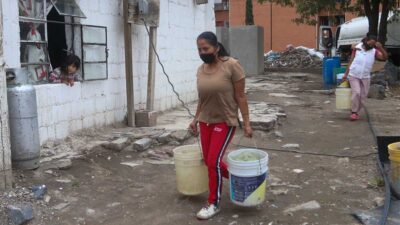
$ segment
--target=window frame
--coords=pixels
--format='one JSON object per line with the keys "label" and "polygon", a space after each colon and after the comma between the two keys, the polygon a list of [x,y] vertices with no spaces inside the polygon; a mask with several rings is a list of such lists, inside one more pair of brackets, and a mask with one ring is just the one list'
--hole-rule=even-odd
{"label": "window frame", "polygon": [[[89,25],[81,24],[81,31],[80,29],[81,37],[81,50],[82,68],[81,66],[82,74],[82,78],[84,81],[88,81],[107,80],[108,78],[108,34],[107,27],[105,26],[93,25]],[[102,28],[105,32],[105,42],[104,44],[98,43],[85,43],[84,40],[84,30],[83,32],[84,27]],[[84,52],[84,46],[104,46],[105,50],[105,61],[98,61],[94,62],[89,61],[85,61]],[[105,63],[106,67],[105,76],[105,78],[87,79],[85,77],[85,70],[84,65],[85,63],[90,64],[96,64]]]}
{"label": "window frame", "polygon": [[[19,37],[20,49],[19,47],[20,55],[20,62],[21,68],[24,67],[29,70],[29,66],[33,66],[37,65],[39,67],[45,66],[47,70],[47,73],[45,78],[41,80],[36,80],[30,81],[36,84],[41,84],[48,83],[48,78],[51,71],[51,66],[50,59],[48,53],[48,44],[47,29],[46,12],[47,8],[47,4],[46,0],[40,0],[43,4],[42,6],[43,18],[24,16],[20,15],[20,7],[18,1],[18,18],[19,30],[21,33],[21,23],[30,23],[39,24],[43,25],[44,33],[44,37],[39,41],[31,41],[26,39],[26,37],[22,38],[20,33]],[[35,44],[43,45],[46,62],[26,62],[22,60],[22,54],[25,54],[26,49],[22,49],[23,46],[36,45]],[[34,4],[36,0],[31,0]],[[30,75],[35,76],[35,73]]]}

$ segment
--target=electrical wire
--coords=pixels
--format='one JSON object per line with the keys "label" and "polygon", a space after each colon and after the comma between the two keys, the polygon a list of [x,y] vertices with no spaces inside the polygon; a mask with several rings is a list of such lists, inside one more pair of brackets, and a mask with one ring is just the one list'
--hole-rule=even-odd
{"label": "electrical wire", "polygon": [[195,116],[188,107],[185,103],[181,98],[179,93],[176,90],[174,85],[171,81],[169,75],[166,73],[165,68],[161,61],[158,53],[154,45],[154,44],[150,38],[150,32],[146,22],[144,18],[141,19],[143,22],[149,37],[149,42],[154,52],[161,67],[164,75],[166,76],[167,80],[170,85],[172,89],[172,90],[182,105],[186,110],[190,116],[194,118]]}

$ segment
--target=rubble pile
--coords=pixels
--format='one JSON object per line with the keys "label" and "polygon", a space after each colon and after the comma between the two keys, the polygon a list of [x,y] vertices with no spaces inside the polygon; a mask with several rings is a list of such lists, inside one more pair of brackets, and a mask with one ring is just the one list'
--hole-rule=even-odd
{"label": "rubble pile", "polygon": [[53,212],[50,206],[49,207],[49,202],[42,198],[42,194],[45,195],[45,192],[39,194],[39,189],[36,187],[29,188],[21,187],[17,186],[10,191],[2,193],[0,196],[0,224],[5,225],[16,225],[25,224],[29,221],[34,220],[35,224],[48,224],[53,218]]}
{"label": "rubble pile", "polygon": [[274,52],[270,52],[265,55],[265,69],[272,68],[299,68],[303,69],[312,68],[318,68],[322,67],[322,63],[323,55],[317,51],[300,46],[296,48],[292,47],[288,47],[285,51],[278,53]]}
{"label": "rubble pile", "polygon": [[391,87],[393,87],[400,86],[400,69],[393,64],[389,62],[388,62],[382,70],[372,73],[371,80],[371,86],[368,97],[371,98],[380,99],[384,99],[388,93],[388,91],[390,95],[390,91]]}

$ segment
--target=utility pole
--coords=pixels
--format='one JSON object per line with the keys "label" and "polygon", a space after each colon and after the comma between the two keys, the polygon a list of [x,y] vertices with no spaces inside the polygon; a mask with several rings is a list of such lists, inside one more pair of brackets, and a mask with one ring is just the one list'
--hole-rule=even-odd
{"label": "utility pole", "polygon": [[10,136],[8,118],[7,88],[6,80],[6,76],[4,67],[3,48],[3,32],[2,1],[0,1],[0,191],[3,191],[12,187],[12,174],[11,159]]}
{"label": "utility pole", "polygon": [[127,105],[127,112],[128,126],[133,127],[135,126],[135,121],[134,98],[134,87],[133,70],[132,37],[132,26],[129,22],[129,7],[128,0],[123,0],[123,7],[124,27],[125,59],[125,63],[126,83]]}

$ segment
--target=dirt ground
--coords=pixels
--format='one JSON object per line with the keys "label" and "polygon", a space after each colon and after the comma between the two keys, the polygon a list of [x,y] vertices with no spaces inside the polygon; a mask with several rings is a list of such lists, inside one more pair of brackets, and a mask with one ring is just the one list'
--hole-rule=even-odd
{"label": "dirt ground", "polygon": [[[252,101],[259,101],[277,104],[285,110],[287,117],[279,121],[280,125],[275,128],[283,134],[268,133],[257,131],[254,138],[258,147],[277,150],[267,150],[270,158],[270,175],[266,201],[260,206],[253,208],[245,208],[237,206],[230,202],[228,182],[224,185],[220,214],[209,221],[198,221],[194,214],[206,203],[207,193],[194,197],[186,197],[179,194],[176,189],[174,165],[155,165],[147,163],[133,168],[120,164],[122,161],[140,159],[140,154],[132,151],[115,152],[101,148],[96,149],[73,161],[71,169],[55,171],[52,175],[41,170],[13,173],[18,186],[29,187],[35,184],[47,184],[51,198],[49,208],[67,202],[66,208],[58,210],[52,209],[50,218],[44,221],[34,220],[30,224],[73,225],[81,224],[94,225],[102,224],[113,225],[156,225],[167,224],[184,225],[188,224],[271,225],[300,225],[323,224],[336,225],[359,224],[350,213],[357,209],[370,209],[375,207],[377,199],[384,196],[380,176],[376,165],[375,144],[364,114],[358,122],[349,122],[347,113],[335,111],[335,96],[310,91],[322,89],[320,76],[312,74],[286,74],[272,73],[249,78],[248,98]],[[385,116],[392,125],[400,109],[400,99],[391,98],[382,101],[370,100],[372,114],[383,106],[388,106]],[[283,212],[287,208],[314,200],[318,202],[322,208],[313,210],[303,210],[287,214]],[[348,157],[339,157],[293,153],[283,150],[282,146],[289,143],[300,144],[299,152],[342,155]],[[241,135],[239,129],[229,150],[235,150]],[[244,140],[239,144],[251,146],[255,144],[249,140]],[[66,184],[55,180],[66,179],[72,181]],[[271,95],[271,93],[281,93],[295,96]],[[300,169],[305,172],[295,173],[293,169]],[[192,138],[186,143],[195,143],[196,139]],[[397,128],[388,126],[392,130]]]}

